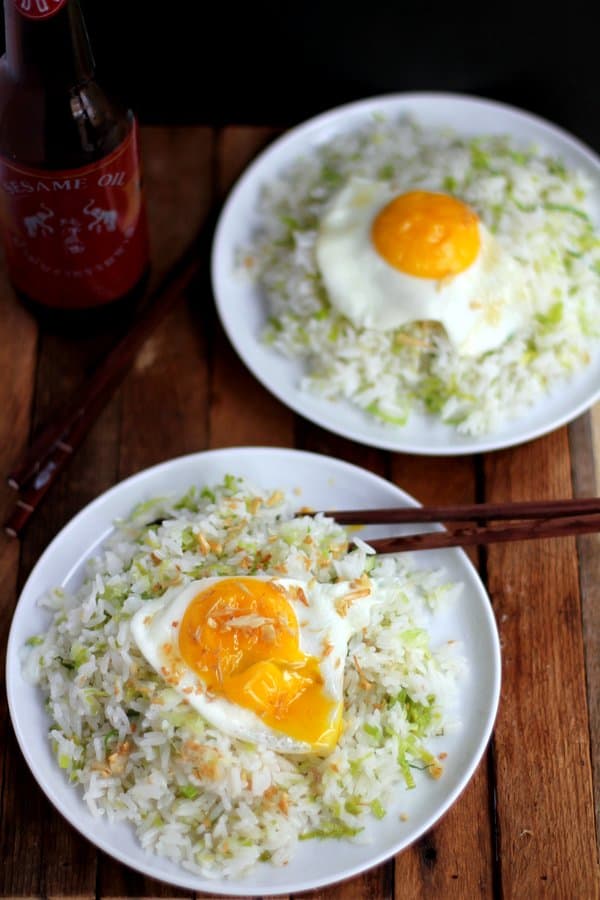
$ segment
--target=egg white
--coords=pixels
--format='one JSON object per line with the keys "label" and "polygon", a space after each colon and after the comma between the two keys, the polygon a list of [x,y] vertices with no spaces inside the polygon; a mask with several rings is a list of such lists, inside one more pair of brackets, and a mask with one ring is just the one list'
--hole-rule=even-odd
{"label": "egg white", "polygon": [[[164,669],[169,670],[168,683],[212,725],[228,735],[264,746],[279,752],[298,754],[314,752],[311,745],[274,730],[261,720],[257,714],[222,697],[206,693],[204,683],[199,675],[190,668],[178,654],[179,627],[188,606],[199,593],[220,581],[229,580],[235,576],[203,578],[192,582],[182,590],[171,588],[160,599],[148,602],[132,617],[131,628],[133,637],[140,651],[153,668],[164,678]],[[340,614],[334,604],[352,589],[348,582],[326,584],[289,578],[270,578],[266,576],[252,576],[258,580],[267,580],[284,588],[302,588],[308,601],[308,606],[293,598],[293,592],[287,594],[289,604],[294,611],[299,624],[299,643],[302,653],[318,658],[325,694],[336,702],[342,699],[344,666],[348,642],[352,634],[367,624],[374,599],[373,592]],[[169,644],[172,650],[168,656],[162,648]]]}
{"label": "egg white", "polygon": [[477,259],[466,269],[457,275],[439,280],[414,276],[400,272],[379,255],[371,239],[372,224],[378,213],[394,196],[387,184],[353,177],[334,197],[321,220],[315,248],[317,263],[331,303],[356,326],[383,331],[393,330],[415,321],[435,321],[442,325],[454,349],[461,355],[475,356],[496,348],[530,319],[532,314],[531,290],[524,267],[505,252],[483,224],[479,222],[481,245]]}

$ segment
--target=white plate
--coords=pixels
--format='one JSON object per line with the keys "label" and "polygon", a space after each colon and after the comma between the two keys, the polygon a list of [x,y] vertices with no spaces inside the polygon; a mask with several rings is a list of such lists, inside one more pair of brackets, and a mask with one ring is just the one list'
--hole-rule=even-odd
{"label": "white plate", "polygon": [[[46,629],[50,614],[36,605],[38,598],[53,585],[75,585],[81,577],[83,565],[109,533],[114,519],[127,514],[136,503],[167,492],[183,492],[192,484],[216,483],[227,473],[247,476],[253,483],[266,488],[302,489],[298,502],[322,508],[415,505],[414,500],[387,481],[350,464],[315,454],[275,448],[233,448],[185,456],[148,469],[120,483],[86,507],[58,534],[37,563],[24,588],[14,615],[7,651],[7,689],[11,718],[23,754],[39,785],[62,815],[95,845],[122,862],[148,875],[188,889],[245,896],[293,892],[318,887],[353,875],[400,851],[430,828],[457,798],[474,772],[489,739],[498,704],[500,681],[500,656],[498,635],[488,596],[466,555],[460,550],[429,551],[418,556],[419,564],[430,568],[444,566],[450,578],[466,585],[458,601],[439,618],[431,635],[436,643],[452,638],[460,640],[470,671],[461,686],[460,707],[462,727],[456,734],[430,743],[434,749],[448,751],[443,777],[437,782],[423,775],[416,791],[400,789],[388,817],[371,827],[372,844],[357,845],[342,841],[300,843],[295,859],[283,870],[262,864],[241,881],[208,880],[189,873],[176,864],[142,850],[131,827],[92,817],[83,801],[81,788],[69,785],[51,753],[47,736],[48,724],[41,692],[22,678],[19,653],[27,638]],[[408,813],[408,822],[399,821],[399,812]]]}
{"label": "white plate", "polygon": [[573,167],[582,168],[598,186],[591,203],[593,219],[600,228],[600,160],[590,149],[554,125],[515,108],[487,100],[448,94],[417,93],[382,97],[350,104],[318,116],[278,139],[252,163],[232,191],[221,216],[214,240],[212,264],[213,287],[218,312],[228,337],[246,366],[263,385],[291,409],[329,430],[365,444],[391,450],[426,455],[454,455],[488,451],[519,444],[549,432],[578,416],[600,398],[600,352],[588,367],[565,386],[561,384],[522,415],[494,433],[476,437],[458,435],[455,429],[421,413],[413,413],[406,427],[385,426],[346,401],[331,402],[299,390],[304,363],[285,358],[260,340],[267,318],[266,302],[259,287],[237,277],[234,271],[234,250],[249,245],[251,234],[260,222],[257,211],[259,193],[263,185],[301,156],[340,133],[361,127],[376,110],[389,115],[412,114],[426,127],[450,126],[461,135],[508,133],[521,142],[538,141]]}

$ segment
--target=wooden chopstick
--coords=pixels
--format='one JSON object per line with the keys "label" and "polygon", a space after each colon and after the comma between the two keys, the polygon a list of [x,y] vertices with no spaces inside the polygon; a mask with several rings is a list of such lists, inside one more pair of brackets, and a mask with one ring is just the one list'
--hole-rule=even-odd
{"label": "wooden chopstick", "polygon": [[570,536],[596,532],[600,532],[600,515],[583,515],[553,519],[541,519],[500,526],[485,526],[444,531],[367,540],[368,544],[379,554],[446,548],[458,546],[486,545],[493,543]]}
{"label": "wooden chopstick", "polygon": [[138,350],[174,305],[207,259],[218,211],[214,209],[201,228],[197,236],[149,296],[133,327],[107,355],[83,390],[76,396],[75,400],[57,420],[46,427],[8,477],[9,484],[20,491],[20,496],[4,527],[7,534],[14,538],[20,533],[57,477],[80,444],[129,368]]}
{"label": "wooden chopstick", "polygon": [[[325,516],[333,518],[340,524],[409,524],[425,522],[476,521],[559,518],[558,517],[600,513],[600,497],[572,498],[557,500],[472,504],[449,506],[399,507],[377,509],[334,510],[322,512]],[[298,513],[316,515],[314,511]]]}

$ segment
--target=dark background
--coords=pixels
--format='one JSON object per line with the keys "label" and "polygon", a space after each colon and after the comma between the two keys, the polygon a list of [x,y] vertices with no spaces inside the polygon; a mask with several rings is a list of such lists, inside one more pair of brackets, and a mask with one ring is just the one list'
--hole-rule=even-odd
{"label": "dark background", "polygon": [[449,0],[442,4],[400,0],[393,3],[300,0],[290,3],[187,0],[81,0],[98,66],[98,79],[136,109],[142,121],[150,123],[192,123],[250,122],[287,126],[341,102],[388,92],[422,90],[465,92],[508,102],[549,118],[600,151],[599,79],[600,43],[592,14],[597,4],[565,0],[557,6],[532,2],[463,4]]}

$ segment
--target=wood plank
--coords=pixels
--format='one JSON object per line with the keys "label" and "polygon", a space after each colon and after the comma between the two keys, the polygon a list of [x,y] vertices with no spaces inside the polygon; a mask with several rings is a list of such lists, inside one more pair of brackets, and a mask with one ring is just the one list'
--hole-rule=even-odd
{"label": "wood plank", "polygon": [[[207,440],[208,400],[207,347],[204,310],[208,300],[196,283],[189,288],[187,299],[180,302],[139,351],[131,372],[125,380],[122,392],[122,419],[119,476],[124,477],[159,461],[204,448]],[[211,128],[144,128],[143,142],[151,235],[154,278],[160,278],[194,236],[207,214],[212,201],[214,138]]]}
{"label": "wood plank", "polygon": [[[594,792],[597,846],[600,854],[600,534],[580,536],[577,543],[586,670],[587,692]],[[590,414],[580,417],[569,426],[569,441],[571,453],[574,496],[598,496],[600,489],[600,405]]]}
{"label": "wood plank", "polygon": [[[290,411],[263,388],[239,360],[219,324],[215,319],[210,338],[210,379],[211,401],[210,406],[209,443],[212,448],[248,445],[293,446],[294,418]],[[248,127],[227,127],[219,136],[217,159],[217,183],[220,196],[224,196],[245,166],[277,132],[273,129]]]}
{"label": "wood plank", "polygon": [[383,478],[391,479],[391,455],[379,449],[365,446],[323,429],[300,416],[296,416],[296,445],[300,449],[337,458],[369,470]]}
{"label": "wood plank", "polygon": [[[42,893],[53,897],[68,892],[91,898],[95,893],[96,867],[96,850],[75,831],[66,825],[62,818],[44,798],[27,770],[11,736],[9,741],[3,801],[6,812],[5,827],[15,842],[11,857],[11,878],[16,879],[8,893]],[[51,498],[42,505],[31,522],[22,543],[19,580],[21,586],[40,554],[54,535],[80,508],[113,483],[116,470],[116,449],[118,434],[118,399],[109,405],[88,436],[79,453],[53,487]],[[46,421],[62,403],[66,402],[85,378],[90,367],[105,351],[112,338],[109,328],[77,339],[43,330],[40,338],[35,397],[32,420],[34,429]]]}
{"label": "wood plank", "polygon": [[147,898],[170,898],[195,897],[193,893],[170,885],[152,878],[146,878],[127,866],[118,863],[110,857],[99,851],[98,856],[98,875],[96,896],[98,899],[108,897],[112,900],[121,900],[126,897]]}
{"label": "wood plank", "polygon": [[[598,897],[600,886],[595,843],[590,756],[579,585],[574,538],[490,546],[488,552],[488,581],[501,631],[503,651],[503,689],[495,735],[501,890],[505,897],[535,897],[546,891],[557,897]],[[487,501],[569,497],[572,491],[567,430],[563,428],[537,441],[513,449],[488,455],[485,462]]]}
{"label": "wood plank", "polygon": [[[17,843],[12,852],[12,864],[18,880],[14,890],[15,895],[21,894],[28,881],[33,891],[55,896],[74,891],[81,897],[95,897],[96,863],[95,849],[62,819],[37,788],[23,762],[12,736],[9,743],[4,796],[7,829],[15,836]],[[79,508],[113,483],[116,459],[111,450],[115,448],[118,434],[117,405],[113,403],[100,418],[71,465],[53,488],[51,499],[41,507],[30,524],[23,543],[20,577],[21,583],[51,538]],[[43,340],[38,379],[38,387],[35,416],[38,421],[46,419],[45,405],[49,397],[41,388],[40,379],[52,376],[54,364],[58,365],[60,357],[56,355],[56,339]],[[80,381],[80,373],[73,373],[73,384]],[[68,362],[73,363],[78,356],[73,353]]]}
{"label": "wood plank", "polygon": [[[491,790],[488,759],[485,755],[468,787],[442,820],[416,844],[396,858],[395,879],[397,900],[413,900],[438,896],[446,898],[489,897],[493,895],[494,876],[492,847],[493,837],[489,798]],[[437,503],[469,503],[479,501],[476,462],[472,457],[430,458],[396,454],[392,462],[392,480],[424,504]],[[476,551],[472,561],[477,562]]]}
{"label": "wood plank", "polygon": [[[188,293],[142,347],[121,390],[122,401],[118,474],[124,477],[163,460],[205,447],[208,412],[206,341],[198,308],[203,298],[199,297],[197,285],[192,285]],[[157,280],[175,260],[200,227],[212,202],[214,134],[211,128],[150,128],[142,130],[154,276]],[[190,897],[189,892],[143,876],[101,854],[98,883],[99,897]]]}
{"label": "wood plank", "polygon": [[590,418],[591,436],[594,459],[595,477],[596,483],[600,485],[600,402],[594,406],[590,412]]}
{"label": "wood plank", "polygon": [[[2,309],[0,320],[0,371],[4,374],[0,381],[0,464],[2,473],[7,472],[26,445],[29,435],[35,378],[37,327],[33,319],[19,304],[2,271],[0,275],[0,302]],[[0,691],[0,896],[36,893],[40,888],[39,873],[32,867],[22,868],[20,861],[31,854],[39,860],[39,829],[31,835],[19,831],[12,808],[15,798],[15,784],[31,798],[30,814],[35,817],[44,801],[26,767],[16,743],[9,719],[5,691]],[[0,667],[4,671],[6,642],[16,598],[20,543],[1,534],[0,539],[0,578],[3,588],[3,601],[0,605]],[[2,480],[0,484],[0,513],[3,522],[15,502],[15,495]]]}
{"label": "wood plank", "polygon": [[321,889],[292,895],[295,900],[341,900],[391,900],[393,896],[393,864],[385,864],[372,869],[357,877]]}

